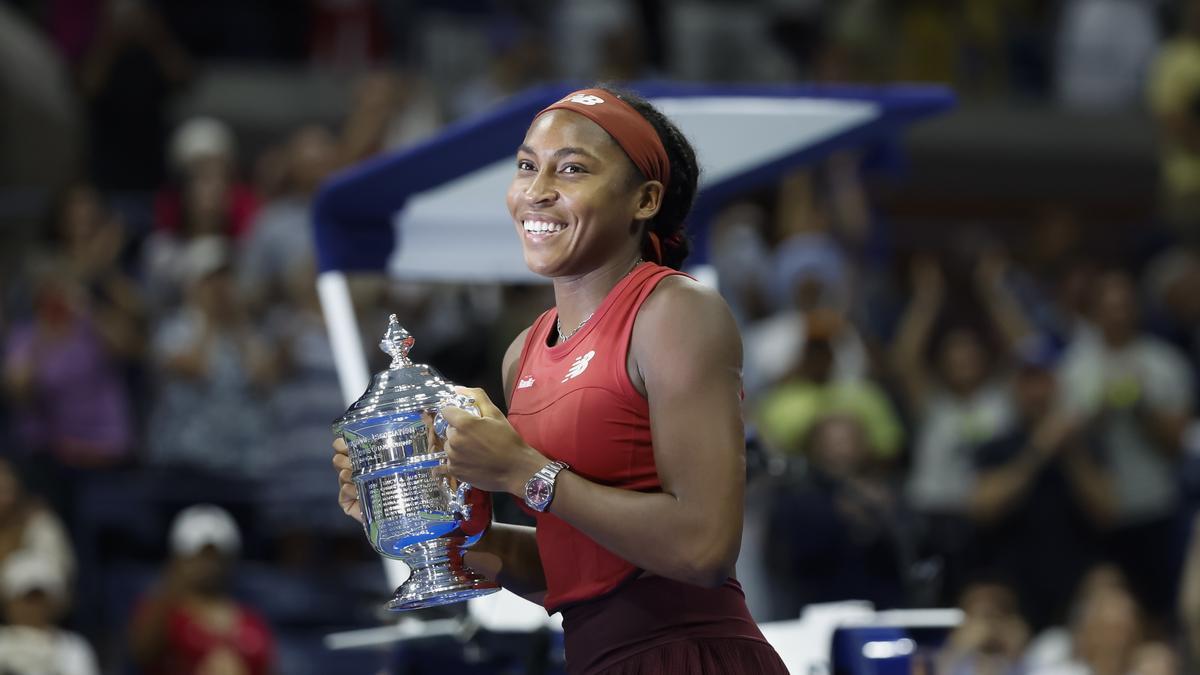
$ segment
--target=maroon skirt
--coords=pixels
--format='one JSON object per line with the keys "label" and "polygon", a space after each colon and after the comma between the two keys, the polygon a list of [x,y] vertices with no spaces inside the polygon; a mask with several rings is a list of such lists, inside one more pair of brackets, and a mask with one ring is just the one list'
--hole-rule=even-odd
{"label": "maroon skirt", "polygon": [[567,671],[571,675],[786,675],[787,669],[771,645],[767,643],[748,611],[740,584],[731,578],[719,588],[704,588],[656,576],[634,579],[609,595],[562,609]]}

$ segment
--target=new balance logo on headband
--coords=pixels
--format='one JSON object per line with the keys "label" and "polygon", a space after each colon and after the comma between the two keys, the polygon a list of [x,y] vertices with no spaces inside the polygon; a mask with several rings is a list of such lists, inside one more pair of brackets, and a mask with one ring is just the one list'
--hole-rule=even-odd
{"label": "new balance logo on headband", "polygon": [[590,106],[604,103],[604,99],[598,96],[590,94],[575,94],[566,100],[568,101]]}

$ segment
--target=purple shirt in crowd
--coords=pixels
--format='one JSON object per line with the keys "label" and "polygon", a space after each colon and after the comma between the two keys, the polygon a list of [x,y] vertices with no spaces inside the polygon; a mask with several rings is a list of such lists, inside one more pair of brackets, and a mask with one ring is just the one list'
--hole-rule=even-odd
{"label": "purple shirt in crowd", "polygon": [[33,368],[32,398],[14,411],[14,424],[27,450],[49,450],[66,464],[91,464],[119,459],[129,452],[132,432],[129,395],[120,372],[88,318],[79,318],[61,338],[51,342],[36,342],[43,338],[33,321],[17,323],[11,331],[5,349],[5,367],[8,372],[32,361]]}

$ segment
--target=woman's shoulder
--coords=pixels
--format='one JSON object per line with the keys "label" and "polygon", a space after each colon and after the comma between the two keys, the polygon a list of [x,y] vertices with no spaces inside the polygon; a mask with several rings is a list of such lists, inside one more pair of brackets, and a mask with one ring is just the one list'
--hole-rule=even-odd
{"label": "woman's shoulder", "polygon": [[727,313],[732,317],[727,304],[722,296],[714,289],[685,274],[671,274],[660,279],[647,297],[641,308],[642,312],[652,311],[667,312],[720,312]]}
{"label": "woman's shoulder", "polygon": [[740,363],[741,353],[741,340],[735,320],[726,302],[717,291],[686,275],[671,275],[662,279],[642,304],[634,328],[633,342],[636,347],[639,343],[652,344],[670,344],[674,348],[703,351],[718,350],[736,354]]}
{"label": "woman's shoulder", "polygon": [[531,324],[520,331],[512,341],[506,350],[503,361],[506,365],[506,370],[509,365],[519,360],[523,352],[530,333],[533,329],[535,324]]}

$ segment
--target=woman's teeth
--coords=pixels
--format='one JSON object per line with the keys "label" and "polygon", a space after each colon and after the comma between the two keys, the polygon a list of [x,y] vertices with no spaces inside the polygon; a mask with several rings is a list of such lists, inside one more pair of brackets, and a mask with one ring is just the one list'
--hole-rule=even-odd
{"label": "woman's teeth", "polygon": [[561,223],[555,223],[540,221],[527,220],[523,222],[524,231],[528,233],[553,233],[565,229],[566,225]]}

